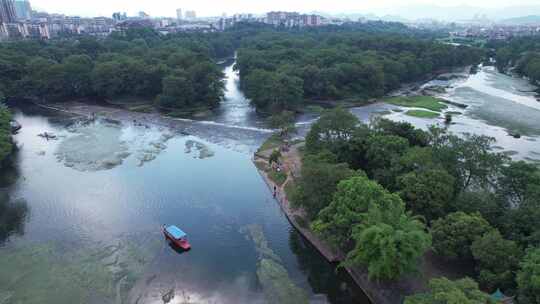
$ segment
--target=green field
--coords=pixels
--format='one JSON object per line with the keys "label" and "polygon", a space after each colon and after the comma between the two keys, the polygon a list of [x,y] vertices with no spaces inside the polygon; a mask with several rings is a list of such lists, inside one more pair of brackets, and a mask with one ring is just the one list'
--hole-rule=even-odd
{"label": "green field", "polygon": [[428,96],[402,96],[398,97],[393,97],[383,100],[388,103],[400,106],[407,107],[412,107],[421,108],[433,111],[439,112],[447,108],[447,105],[443,104],[440,100],[434,97]]}
{"label": "green field", "polygon": [[410,110],[405,113],[405,114],[411,116],[421,118],[435,118],[439,117],[439,113],[429,111],[421,110]]}

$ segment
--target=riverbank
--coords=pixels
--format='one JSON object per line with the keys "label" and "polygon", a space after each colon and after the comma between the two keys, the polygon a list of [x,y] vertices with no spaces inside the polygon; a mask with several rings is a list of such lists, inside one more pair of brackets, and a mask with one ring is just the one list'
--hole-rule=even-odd
{"label": "riverbank", "polygon": [[[287,177],[284,183],[280,185],[275,183],[268,173],[271,169],[267,166],[270,155],[274,149],[280,149],[280,144],[274,140],[272,144],[262,145],[266,148],[255,153],[253,161],[263,179],[271,191],[275,190],[275,198],[283,212],[291,223],[304,238],[312,244],[327,261],[337,264],[345,260],[346,254],[333,248],[311,230],[309,226],[309,221],[304,211],[300,209],[296,209],[291,206],[290,193],[295,181],[300,175],[302,156],[303,142],[291,146],[288,151],[281,151],[281,164],[280,169],[285,173]],[[427,291],[429,279],[444,276],[451,279],[463,278],[467,273],[463,266],[450,264],[437,257],[430,250],[422,259],[416,274],[408,275],[396,281],[373,281],[369,279],[367,267],[342,267],[347,271],[358,286],[370,300],[374,304],[391,304],[402,303],[406,295]]]}

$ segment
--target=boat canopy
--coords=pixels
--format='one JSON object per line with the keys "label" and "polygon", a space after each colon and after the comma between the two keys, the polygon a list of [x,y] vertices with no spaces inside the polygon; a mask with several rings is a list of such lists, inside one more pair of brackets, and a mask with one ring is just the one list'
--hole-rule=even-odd
{"label": "boat canopy", "polygon": [[176,239],[181,239],[187,236],[188,235],[179,228],[173,225],[166,227],[166,231]]}

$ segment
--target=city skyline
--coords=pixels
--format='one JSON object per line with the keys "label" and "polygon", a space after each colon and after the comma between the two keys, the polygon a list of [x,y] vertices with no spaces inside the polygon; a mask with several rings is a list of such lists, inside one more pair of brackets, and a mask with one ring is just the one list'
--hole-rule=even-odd
{"label": "city skyline", "polygon": [[[280,10],[285,11],[295,11],[306,13],[317,11],[335,14],[358,13],[384,15],[390,14],[401,15],[399,11],[408,6],[416,6],[426,9],[436,9],[442,7],[472,7],[483,12],[508,7],[517,8],[521,6],[539,6],[538,0],[514,0],[510,6],[507,1],[502,0],[453,1],[445,0],[410,0],[404,1],[392,0],[365,1],[360,3],[352,0],[341,0],[330,2],[297,1],[293,2],[282,0],[276,0],[269,3],[261,3],[245,0],[233,0],[217,3],[210,0],[186,1],[180,2],[171,0],[152,1],[148,0],[141,0],[131,1],[123,0],[111,2],[103,0],[87,1],[45,0],[33,0],[32,4],[36,9],[46,11],[50,13],[57,13],[87,17],[94,16],[108,16],[117,11],[124,11],[131,15],[136,15],[139,11],[143,11],[153,16],[176,17],[176,9],[180,8],[184,11],[191,10],[196,11],[198,16],[206,17],[213,16],[221,16],[222,14],[249,13],[262,14],[268,11]],[[524,9],[521,16],[537,12]],[[421,18],[422,16],[409,15],[404,17]]]}

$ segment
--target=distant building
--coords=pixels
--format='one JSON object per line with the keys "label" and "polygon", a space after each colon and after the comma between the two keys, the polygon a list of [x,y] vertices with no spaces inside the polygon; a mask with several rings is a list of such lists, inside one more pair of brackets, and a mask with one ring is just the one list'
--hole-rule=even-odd
{"label": "distant building", "polygon": [[14,1],[12,0],[0,0],[0,23],[13,23],[17,22],[17,16],[15,8]]}
{"label": "distant building", "polygon": [[182,8],[181,10],[180,8],[176,10],[176,12],[177,20],[180,21],[183,19]]}
{"label": "distant building", "polygon": [[195,11],[191,10],[190,11],[186,11],[185,14],[185,19],[189,20],[193,20],[197,18],[196,13]]}
{"label": "distant building", "polygon": [[117,22],[124,21],[122,20],[127,20],[127,15],[124,11],[124,13],[118,12],[114,12],[112,16],[114,21]]}
{"label": "distant building", "polygon": [[227,18],[220,18],[214,25],[215,28],[221,31],[223,31],[234,26],[236,23],[241,22],[261,22],[263,21],[257,18],[252,14],[236,14],[231,17]]}
{"label": "distant building", "polygon": [[30,20],[32,17],[32,11],[30,3],[28,0],[16,0],[14,3],[17,18],[20,20]]}
{"label": "distant building", "polygon": [[266,19],[266,23],[276,26],[293,27],[303,27],[320,26],[323,24],[321,16],[317,15],[312,15],[300,14],[296,12],[268,12]]}
{"label": "distant building", "polygon": [[142,11],[140,12],[139,12],[138,16],[140,17],[138,18],[147,19],[150,17],[147,13],[146,13]]}

